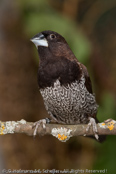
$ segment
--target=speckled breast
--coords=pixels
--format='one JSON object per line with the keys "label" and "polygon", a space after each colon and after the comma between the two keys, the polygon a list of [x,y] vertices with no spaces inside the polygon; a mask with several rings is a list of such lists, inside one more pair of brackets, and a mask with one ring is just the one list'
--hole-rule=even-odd
{"label": "speckled breast", "polygon": [[43,98],[46,109],[47,110],[49,115],[53,118],[60,123],[69,124],[88,123],[88,115],[92,115],[96,113],[97,111],[98,106],[96,103],[95,96],[87,91],[87,90],[84,84],[85,84],[85,79],[82,77],[81,76],[81,80],[77,81],[74,82],[65,86],[61,85],[59,80],[56,80],[53,87],[47,87],[44,89],[40,89],[41,94]]}

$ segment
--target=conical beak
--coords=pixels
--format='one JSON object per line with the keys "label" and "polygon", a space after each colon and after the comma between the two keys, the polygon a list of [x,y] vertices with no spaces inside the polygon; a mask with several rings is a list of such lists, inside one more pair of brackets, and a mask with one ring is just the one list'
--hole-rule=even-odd
{"label": "conical beak", "polygon": [[48,47],[48,42],[44,35],[41,33],[40,33],[36,35],[31,39],[29,40],[32,41],[38,49],[39,46]]}

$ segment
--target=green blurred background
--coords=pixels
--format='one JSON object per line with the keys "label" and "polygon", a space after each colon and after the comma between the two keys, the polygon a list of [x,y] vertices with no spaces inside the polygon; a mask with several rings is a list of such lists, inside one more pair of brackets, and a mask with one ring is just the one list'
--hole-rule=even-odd
{"label": "green blurred background", "polygon": [[[35,0],[31,1],[27,0],[0,0],[0,117],[2,121],[26,119],[28,121],[36,121],[42,118],[48,117],[44,107],[43,102],[38,89],[37,82],[38,54],[34,45],[30,42],[30,38],[43,30],[53,30],[63,35],[66,39],[78,60],[87,66],[91,79],[92,79],[93,89],[96,95],[97,103],[99,104],[98,119],[101,121],[111,118],[116,119],[116,38],[116,0],[41,0],[43,1]],[[64,143],[59,142],[58,140],[51,136],[37,137],[35,138],[20,134],[16,134],[14,135],[6,135],[0,137],[0,171],[4,168],[9,169],[74,169],[107,169],[107,173],[114,174],[116,171],[115,159],[116,161],[116,136],[108,136],[106,142],[100,144],[90,139],[83,137],[73,137],[68,142]]]}

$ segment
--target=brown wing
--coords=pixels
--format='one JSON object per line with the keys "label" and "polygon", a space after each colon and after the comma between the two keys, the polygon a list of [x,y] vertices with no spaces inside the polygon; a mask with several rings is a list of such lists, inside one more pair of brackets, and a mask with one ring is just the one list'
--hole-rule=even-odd
{"label": "brown wing", "polygon": [[87,89],[90,93],[93,93],[92,88],[92,86],[90,78],[86,67],[82,64],[80,64],[81,67],[84,75],[85,77],[85,85]]}

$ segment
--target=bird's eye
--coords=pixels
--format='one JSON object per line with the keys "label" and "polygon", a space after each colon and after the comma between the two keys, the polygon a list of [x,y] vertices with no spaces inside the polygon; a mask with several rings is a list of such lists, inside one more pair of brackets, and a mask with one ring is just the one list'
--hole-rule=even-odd
{"label": "bird's eye", "polygon": [[56,35],[52,34],[50,34],[50,39],[52,39],[56,38]]}

